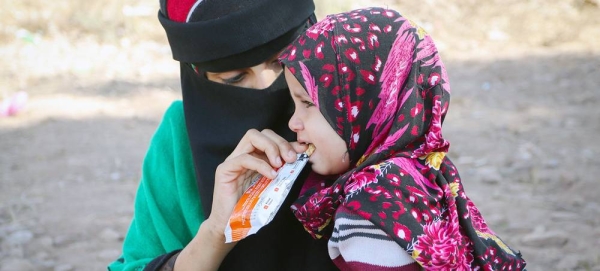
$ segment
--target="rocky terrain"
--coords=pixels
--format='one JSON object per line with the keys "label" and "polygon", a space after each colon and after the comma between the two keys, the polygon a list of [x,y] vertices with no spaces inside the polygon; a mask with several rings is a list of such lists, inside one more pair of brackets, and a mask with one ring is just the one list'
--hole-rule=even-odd
{"label": "rocky terrain", "polygon": [[[133,212],[133,201],[140,175],[140,166],[149,141],[164,111],[173,100],[180,99],[177,64],[171,58],[169,47],[155,16],[158,7],[156,1],[106,1],[102,3],[67,1],[48,7],[40,0],[12,2],[0,0],[13,8],[0,10],[0,101],[19,92],[27,93],[28,100],[22,110],[9,117],[0,117],[0,271],[55,270],[104,270],[106,265],[119,256],[121,244]],[[457,165],[469,195],[480,208],[489,225],[511,246],[521,251],[528,262],[528,270],[600,270],[600,188],[598,180],[600,172],[600,6],[596,0],[542,0],[356,1],[329,0],[317,2],[319,19],[325,14],[366,6],[386,6],[395,8],[424,27],[435,39],[448,70],[452,88],[452,102],[444,126],[444,135],[451,143],[450,157]]]}

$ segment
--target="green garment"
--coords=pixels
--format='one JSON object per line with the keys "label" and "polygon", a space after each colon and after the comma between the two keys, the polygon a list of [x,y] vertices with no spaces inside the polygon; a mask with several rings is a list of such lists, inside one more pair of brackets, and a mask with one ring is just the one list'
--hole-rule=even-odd
{"label": "green garment", "polygon": [[204,219],[197,188],[192,156],[184,118],[183,105],[182,101],[175,101],[169,107],[152,139],[143,163],[142,176],[136,196],[134,216],[124,242],[121,257],[108,266],[108,270],[114,271],[127,270],[142,270],[146,264],[158,256],[182,248],[188,244],[196,234],[201,223]]}

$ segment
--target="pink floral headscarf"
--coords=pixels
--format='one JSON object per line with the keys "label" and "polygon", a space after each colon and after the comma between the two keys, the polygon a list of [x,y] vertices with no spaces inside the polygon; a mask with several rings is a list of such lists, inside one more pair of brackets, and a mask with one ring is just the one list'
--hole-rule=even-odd
{"label": "pink floral headscarf", "polygon": [[457,169],[446,155],[450,143],[443,138],[441,127],[449,106],[450,88],[447,74],[433,41],[425,31],[392,9],[368,8],[329,16],[312,27],[281,53],[280,60],[296,76],[332,127],[346,141],[352,170],[340,176],[331,186],[307,190],[292,208],[296,216],[304,225],[307,231],[316,238],[329,235],[335,210],[342,204],[381,228],[427,270],[522,270],[526,265],[520,254],[510,248],[490,230],[474,204],[466,195]]}

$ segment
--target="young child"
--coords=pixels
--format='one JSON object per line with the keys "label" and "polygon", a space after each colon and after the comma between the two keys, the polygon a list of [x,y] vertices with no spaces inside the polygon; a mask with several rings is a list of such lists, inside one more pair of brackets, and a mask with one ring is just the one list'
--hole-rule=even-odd
{"label": "young child", "polygon": [[446,71],[434,44],[425,31],[395,11],[381,8],[369,8],[329,16],[309,29],[281,53],[280,60],[285,65],[285,74],[296,108],[289,124],[301,143],[312,144],[317,148],[310,158],[313,171],[320,174],[337,176],[335,182],[307,189],[292,208],[296,216],[314,238],[329,236],[329,254],[341,270],[492,270],[524,270],[525,263],[520,254],[507,246],[488,227],[475,206],[465,193],[457,169],[446,155],[450,144],[442,137],[441,126],[449,106],[450,88]]}

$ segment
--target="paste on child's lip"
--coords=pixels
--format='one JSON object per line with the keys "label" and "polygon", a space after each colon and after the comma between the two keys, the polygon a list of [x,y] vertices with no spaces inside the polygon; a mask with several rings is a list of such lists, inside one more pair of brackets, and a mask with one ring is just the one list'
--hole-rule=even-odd
{"label": "paste on child's lip", "polygon": [[309,158],[313,153],[315,150],[316,148],[312,143],[308,145],[308,149],[305,152],[307,156],[308,154]]}
{"label": "paste on child's lip", "polygon": [[277,175],[275,179],[269,179],[257,173],[251,178],[250,184],[235,206],[225,230],[226,243],[235,242],[245,238],[250,235],[255,233],[271,221],[287,196],[294,182],[308,161],[308,157],[314,152],[315,148],[314,144],[309,144],[307,151],[303,153],[297,154],[297,160],[292,163],[288,163],[277,169]]}

